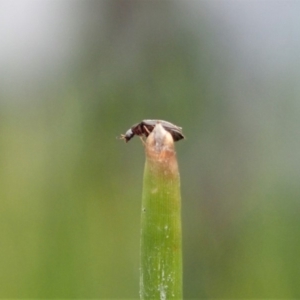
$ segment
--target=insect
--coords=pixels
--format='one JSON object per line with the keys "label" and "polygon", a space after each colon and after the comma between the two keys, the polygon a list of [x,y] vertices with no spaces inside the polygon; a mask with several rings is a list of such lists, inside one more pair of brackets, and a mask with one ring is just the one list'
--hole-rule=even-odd
{"label": "insect", "polygon": [[178,141],[184,138],[183,134],[182,133],[182,128],[171,123],[166,121],[160,120],[144,120],[132,126],[126,133],[121,135],[121,139],[124,139],[126,143],[136,135],[141,136],[145,135],[144,136],[148,137],[148,136],[152,131],[157,123],[160,123],[164,128],[167,131],[172,135],[174,141]]}

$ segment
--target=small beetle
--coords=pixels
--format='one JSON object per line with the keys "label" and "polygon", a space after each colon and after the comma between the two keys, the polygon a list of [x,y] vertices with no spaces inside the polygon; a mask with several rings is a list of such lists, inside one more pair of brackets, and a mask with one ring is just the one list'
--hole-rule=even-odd
{"label": "small beetle", "polygon": [[182,128],[175,125],[169,122],[161,120],[143,120],[143,121],[134,125],[123,135],[121,135],[121,139],[124,139],[126,143],[136,135],[141,136],[145,135],[147,137],[152,131],[157,123],[160,123],[164,128],[167,131],[172,135],[174,141],[178,141],[184,138],[183,134],[182,133]]}

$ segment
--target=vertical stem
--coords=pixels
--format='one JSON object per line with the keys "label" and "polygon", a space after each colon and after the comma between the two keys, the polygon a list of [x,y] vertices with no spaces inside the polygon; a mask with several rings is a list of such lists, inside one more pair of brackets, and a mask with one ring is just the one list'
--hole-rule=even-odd
{"label": "vertical stem", "polygon": [[172,136],[158,123],[146,141],[146,163],[145,163],[141,221],[142,225],[141,236],[141,256],[140,293],[141,299],[182,299],[182,256],[181,211],[180,182],[176,153],[174,149],[174,142]]}

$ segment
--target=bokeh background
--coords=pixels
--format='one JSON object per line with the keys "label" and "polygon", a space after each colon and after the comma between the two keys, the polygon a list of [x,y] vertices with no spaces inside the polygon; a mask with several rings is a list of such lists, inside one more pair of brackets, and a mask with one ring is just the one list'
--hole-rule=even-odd
{"label": "bokeh background", "polygon": [[144,157],[142,143],[136,138],[126,145],[116,138],[133,124],[147,118],[164,119],[183,127],[187,139],[176,144],[181,173],[184,264],[184,299],[235,298],[300,298],[300,150],[299,120],[300,116],[300,1],[148,1],[116,0],[99,1],[89,0],[0,0],[0,298],[93,298],[106,299],[121,298],[134,299],[139,297],[139,229]]}

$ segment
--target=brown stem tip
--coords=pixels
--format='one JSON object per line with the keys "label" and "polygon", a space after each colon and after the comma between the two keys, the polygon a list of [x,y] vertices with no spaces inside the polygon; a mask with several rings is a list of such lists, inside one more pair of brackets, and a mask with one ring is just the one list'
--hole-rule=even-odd
{"label": "brown stem tip", "polygon": [[163,165],[168,163],[171,170],[177,169],[177,163],[173,137],[169,132],[165,130],[163,126],[158,122],[155,126],[153,130],[148,137],[146,141],[146,153],[147,159],[152,161]]}

